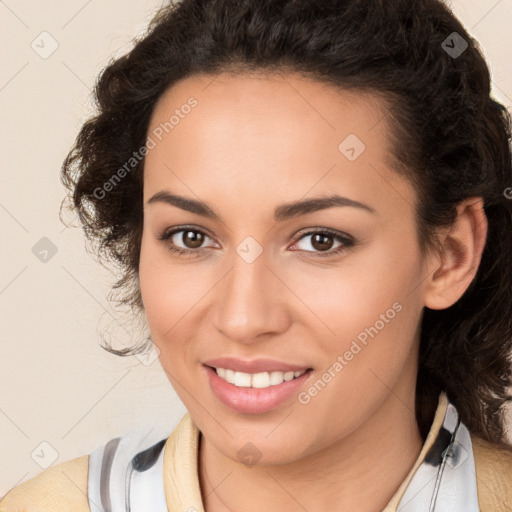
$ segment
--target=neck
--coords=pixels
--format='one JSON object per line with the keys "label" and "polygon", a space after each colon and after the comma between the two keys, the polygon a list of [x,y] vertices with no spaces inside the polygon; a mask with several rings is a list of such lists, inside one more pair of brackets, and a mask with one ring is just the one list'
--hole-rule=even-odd
{"label": "neck", "polygon": [[247,512],[265,512],[317,510],[356,510],[360,512],[372,512],[383,509],[387,504],[409,472],[420,453],[423,443],[414,413],[414,395],[402,399],[391,391],[384,402],[364,424],[349,435],[321,451],[286,465],[247,466],[226,456],[218,450],[201,434],[199,445],[199,477],[205,511],[212,512],[240,511]]}

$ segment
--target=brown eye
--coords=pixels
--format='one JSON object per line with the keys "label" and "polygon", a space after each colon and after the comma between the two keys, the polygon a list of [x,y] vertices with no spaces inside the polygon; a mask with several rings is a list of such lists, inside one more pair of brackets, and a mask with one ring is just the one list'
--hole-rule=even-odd
{"label": "brown eye", "polygon": [[329,250],[333,245],[333,235],[327,234],[317,233],[312,236],[311,244],[316,250],[322,251]]}
{"label": "brown eye", "polygon": [[189,257],[198,255],[209,246],[202,245],[208,240],[213,242],[212,238],[200,230],[184,227],[167,230],[158,236],[158,239],[164,243],[168,250],[181,256]]}
{"label": "brown eye", "polygon": [[[294,243],[293,248],[297,248],[305,253],[309,253],[313,256],[333,256],[347,250],[355,245],[355,240],[351,237],[342,233],[332,232],[329,230],[324,229],[305,233]],[[301,244],[306,244],[301,246]]]}
{"label": "brown eye", "polygon": [[200,247],[203,243],[205,238],[203,234],[197,231],[187,230],[183,230],[182,243],[188,248],[192,249],[196,249]]}

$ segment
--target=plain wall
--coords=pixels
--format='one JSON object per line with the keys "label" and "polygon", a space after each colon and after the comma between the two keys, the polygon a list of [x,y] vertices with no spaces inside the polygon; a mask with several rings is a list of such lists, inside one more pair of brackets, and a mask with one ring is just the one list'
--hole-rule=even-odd
{"label": "plain wall", "polygon": [[[0,497],[15,485],[36,475],[55,457],[54,464],[88,453],[102,442],[142,424],[165,429],[176,424],[186,411],[156,360],[150,365],[134,357],[121,358],[107,353],[99,345],[98,330],[120,322],[124,328],[112,331],[124,341],[137,341],[141,333],[111,307],[107,298],[114,276],[86,252],[84,237],[80,228],[66,228],[59,219],[59,207],[65,193],[59,179],[60,166],[91,109],[90,90],[98,74],[111,57],[118,56],[130,48],[132,38],[143,30],[160,2],[149,0],[130,2],[119,0],[84,0],[36,2],[9,0],[0,4],[0,30],[3,40],[2,66],[0,70],[0,96],[2,155],[0,201],[0,217],[2,240],[0,283],[1,334],[0,407]],[[458,0],[451,4],[455,12],[481,45],[492,70],[494,96],[509,108],[512,104],[512,67],[510,63],[512,0]],[[34,245],[39,251],[50,250],[45,263],[33,253]],[[51,50],[55,40],[58,44],[56,51],[47,58],[40,57]]]}

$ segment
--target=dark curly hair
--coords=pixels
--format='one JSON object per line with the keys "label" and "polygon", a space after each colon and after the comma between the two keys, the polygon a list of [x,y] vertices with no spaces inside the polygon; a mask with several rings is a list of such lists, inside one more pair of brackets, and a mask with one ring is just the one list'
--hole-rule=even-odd
{"label": "dark curly hair", "polygon": [[[123,271],[110,293],[121,292],[120,303],[139,313],[143,311],[138,274],[143,215],[142,191],[144,158],[133,158],[146,143],[149,120],[159,97],[179,80],[197,73],[294,72],[344,90],[364,91],[379,95],[390,108],[386,120],[392,137],[394,169],[412,182],[419,195],[416,211],[419,244],[423,254],[438,247],[435,229],[453,224],[458,203],[469,197],[482,197],[488,222],[488,235],[478,272],[463,296],[447,310],[424,309],[421,328],[419,367],[416,389],[416,418],[423,437],[427,434],[441,391],[445,391],[470,431],[493,443],[506,444],[505,407],[512,382],[511,352],[512,338],[512,207],[511,114],[490,95],[490,74],[479,47],[446,5],[437,0],[184,0],[161,8],[129,53],[108,63],[94,86],[97,114],[85,122],[63,164],[61,178],[68,191],[72,208],[77,211],[88,241],[95,242],[98,259],[106,257]],[[118,350],[109,345],[102,347],[121,356],[143,351],[143,346]],[[119,183],[112,184],[113,178],[128,161],[132,167]]]}

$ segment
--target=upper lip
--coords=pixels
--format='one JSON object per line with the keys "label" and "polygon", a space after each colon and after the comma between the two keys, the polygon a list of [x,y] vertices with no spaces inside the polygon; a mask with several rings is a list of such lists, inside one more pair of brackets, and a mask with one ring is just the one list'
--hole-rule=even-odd
{"label": "upper lip", "polygon": [[280,361],[268,359],[257,359],[248,361],[231,357],[221,357],[207,360],[203,362],[204,365],[217,368],[223,368],[246,373],[256,373],[278,371],[285,372],[294,371],[301,371],[309,369],[311,367],[301,365],[285,363]]}

